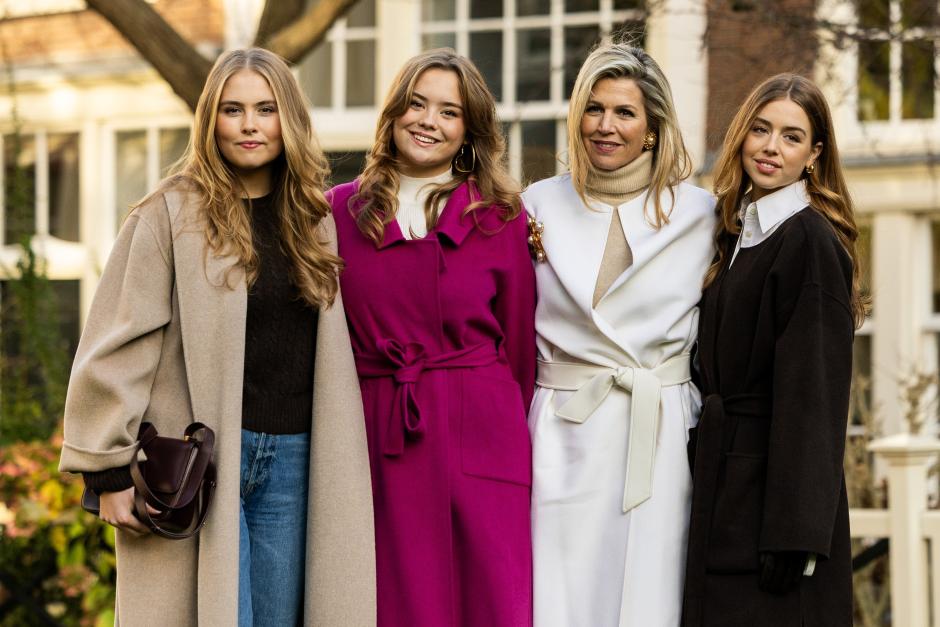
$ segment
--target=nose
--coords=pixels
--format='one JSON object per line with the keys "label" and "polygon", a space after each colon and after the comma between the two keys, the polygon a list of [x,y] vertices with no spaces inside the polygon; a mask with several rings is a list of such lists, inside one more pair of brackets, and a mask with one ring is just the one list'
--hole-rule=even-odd
{"label": "nose", "polygon": [[778,145],[780,140],[779,136],[775,133],[770,133],[767,137],[766,141],[763,147],[763,151],[769,154],[776,154],[778,151]]}
{"label": "nose", "polygon": [[430,107],[426,107],[418,121],[419,125],[425,128],[432,129],[436,127],[435,116],[433,112]]}
{"label": "nose", "polygon": [[256,132],[256,127],[255,114],[250,111],[246,111],[242,117],[241,130],[243,134],[250,135]]}
{"label": "nose", "polygon": [[613,132],[613,115],[614,115],[612,111],[605,111],[600,120],[598,128],[598,131],[604,134],[608,134]]}

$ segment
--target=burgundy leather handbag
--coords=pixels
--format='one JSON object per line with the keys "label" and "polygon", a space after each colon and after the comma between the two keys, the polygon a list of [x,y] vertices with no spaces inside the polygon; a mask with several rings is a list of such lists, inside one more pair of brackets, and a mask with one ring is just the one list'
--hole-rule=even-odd
{"label": "burgundy leather handbag", "polygon": [[[136,452],[130,463],[130,472],[134,484],[135,514],[154,534],[169,539],[186,539],[197,533],[204,523],[216,481],[216,473],[212,458],[215,437],[212,429],[201,423],[195,422],[187,426],[182,439],[159,436],[155,427],[150,422],[142,422],[140,427]],[[83,508],[96,515],[100,512],[98,495],[86,487],[82,499]],[[146,461],[138,461],[139,451],[144,451]],[[150,514],[148,505],[160,513]]]}

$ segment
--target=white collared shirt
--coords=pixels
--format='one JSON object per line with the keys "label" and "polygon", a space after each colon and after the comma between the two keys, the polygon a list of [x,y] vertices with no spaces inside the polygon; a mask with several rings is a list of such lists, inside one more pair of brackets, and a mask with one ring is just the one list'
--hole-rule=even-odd
{"label": "white collared shirt", "polygon": [[750,202],[747,196],[743,199],[740,214],[742,225],[730,266],[734,261],[740,249],[756,246],[768,238],[783,222],[809,205],[809,198],[804,180],[800,179],[754,202]]}
{"label": "white collared shirt", "polygon": [[[452,172],[449,170],[437,176],[425,178],[417,178],[399,174],[399,188],[398,197],[399,205],[396,217],[403,235],[406,239],[421,238],[427,236],[427,224],[424,209],[425,203],[433,188],[449,181],[453,178]],[[438,214],[442,211],[444,203],[440,202],[437,208]]]}

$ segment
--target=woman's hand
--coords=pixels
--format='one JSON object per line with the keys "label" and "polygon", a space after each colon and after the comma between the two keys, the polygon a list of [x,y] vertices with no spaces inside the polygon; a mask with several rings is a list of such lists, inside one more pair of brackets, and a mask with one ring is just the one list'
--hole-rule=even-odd
{"label": "woman's hand", "polygon": [[99,495],[100,505],[99,518],[115,527],[124,529],[139,535],[149,533],[149,529],[134,515],[134,487],[118,492],[104,492]]}

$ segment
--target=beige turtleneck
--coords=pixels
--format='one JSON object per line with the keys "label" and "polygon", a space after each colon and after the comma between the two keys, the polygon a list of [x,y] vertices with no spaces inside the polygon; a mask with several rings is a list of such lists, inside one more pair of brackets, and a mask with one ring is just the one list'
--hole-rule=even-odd
{"label": "beige turtleneck", "polygon": [[632,263],[633,259],[619,215],[619,207],[638,196],[649,186],[652,172],[652,152],[642,152],[639,157],[617,170],[607,171],[590,168],[586,183],[586,193],[588,197],[598,200],[613,207],[610,226],[592,302],[595,307],[613,283]]}

